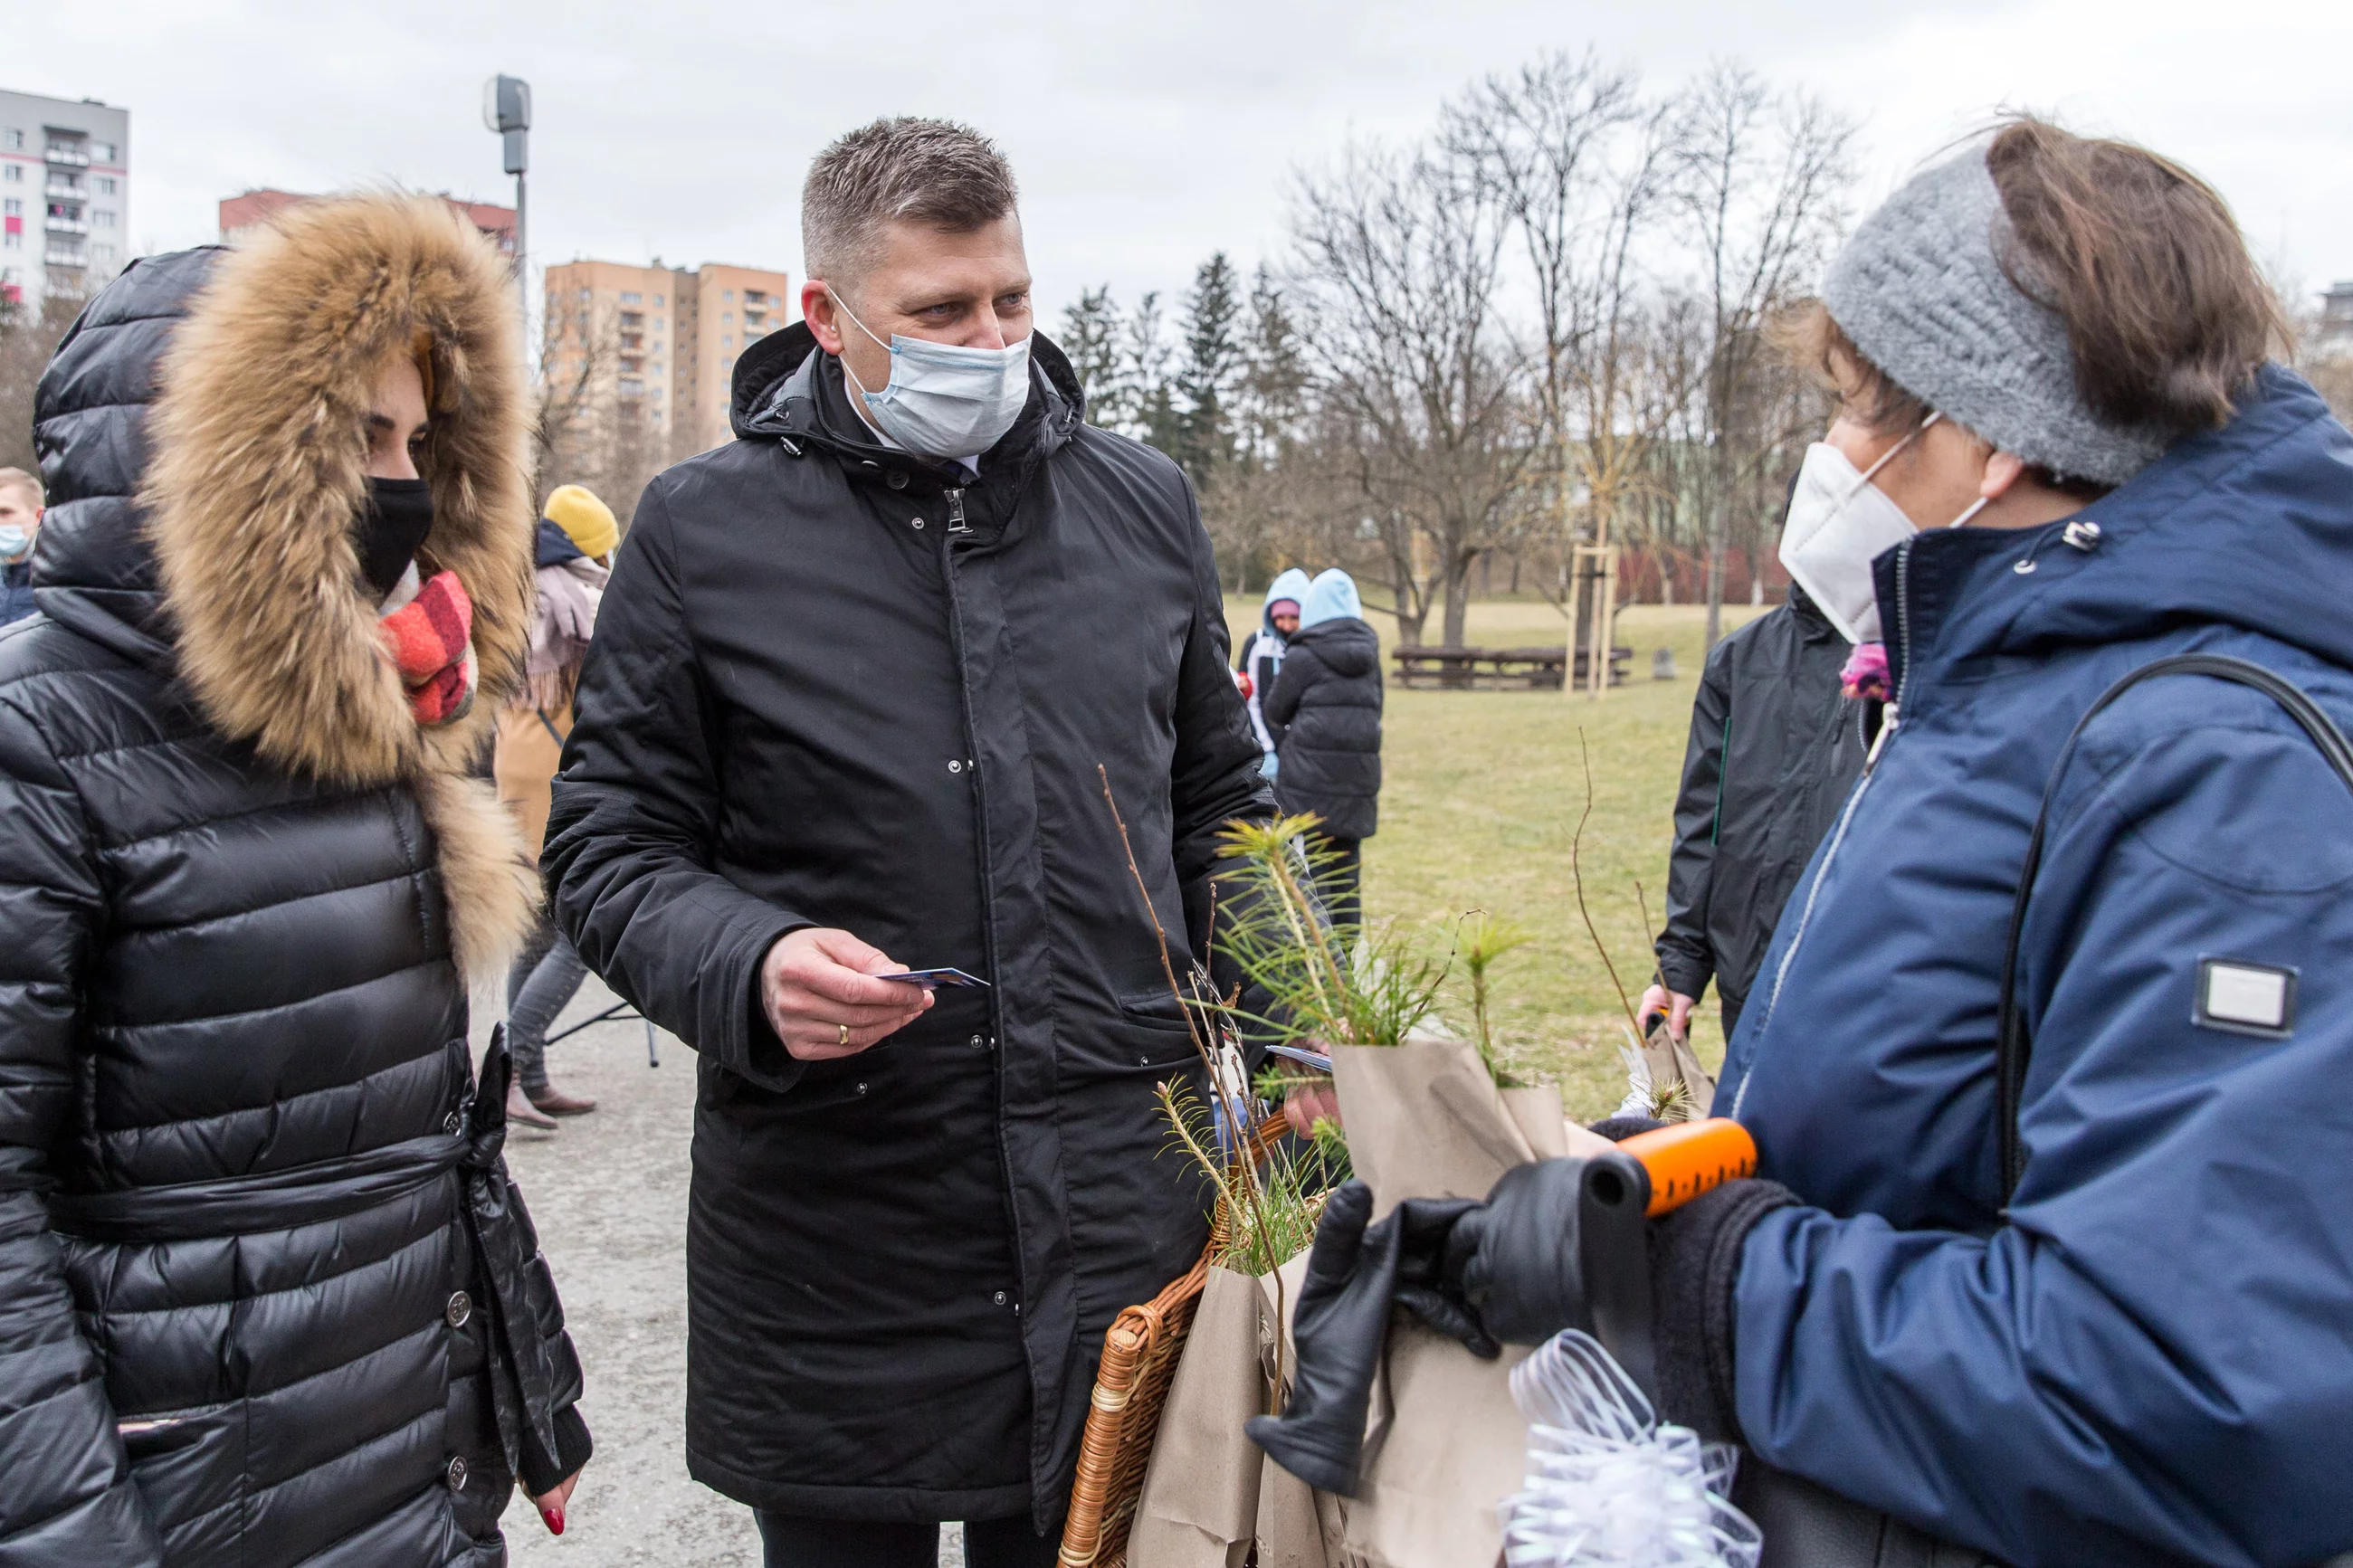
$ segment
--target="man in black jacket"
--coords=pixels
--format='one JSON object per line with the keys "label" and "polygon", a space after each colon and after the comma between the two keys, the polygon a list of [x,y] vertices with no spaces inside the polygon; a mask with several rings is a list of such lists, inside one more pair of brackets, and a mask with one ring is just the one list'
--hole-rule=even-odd
{"label": "man in black jacket", "polygon": [[1664,928],[1655,943],[1660,980],[1643,996],[1642,1013],[1664,1012],[1678,1037],[1712,977],[1717,988],[1725,1038],[1731,1037],[1784,905],[1860,773],[1877,705],[1843,697],[1840,672],[1852,648],[1801,589],[1792,584],[1788,603],[1735,630],[1710,652],[1699,684],[1675,816]]}
{"label": "man in black jacket", "polygon": [[[900,119],[855,132],[819,155],[805,190],[805,321],[749,350],[733,372],[733,443],[672,468],[647,489],[600,611],[544,851],[558,920],[592,968],[702,1055],[690,1224],[689,1467],[697,1479],[758,1509],[771,1563],[930,1563],[938,1521],[965,1520],[971,1563],[1050,1563],[1104,1329],[1187,1268],[1206,1237],[1206,1196],[1166,1145],[1154,1085],[1198,1072],[1195,1048],[1163,973],[1204,949],[1219,826],[1272,814],[1255,742],[1232,679],[1212,551],[1181,471],[1155,451],[1083,423],[1082,392],[1064,356],[1034,330],[1011,173],[988,142],[957,126]],[[961,967],[991,984],[934,992],[878,977],[908,965]],[[1133,871],[1105,783],[1134,843]]]}

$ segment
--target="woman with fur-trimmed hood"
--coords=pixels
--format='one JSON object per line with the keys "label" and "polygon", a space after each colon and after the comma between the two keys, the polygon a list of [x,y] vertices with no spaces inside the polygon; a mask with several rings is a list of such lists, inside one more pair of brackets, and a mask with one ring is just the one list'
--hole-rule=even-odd
{"label": "woman with fur-trimmed hood", "polygon": [[376,195],[306,206],[246,250],[201,249],[137,262],[86,308],[40,384],[35,425],[51,504],[32,565],[37,616],[0,641],[0,1559],[25,1563],[383,1568],[503,1562],[498,1521],[518,1477],[555,1526],[590,1441],[576,1407],[581,1379],[545,1263],[500,1154],[506,1058],[494,1047],[477,1087],[467,1045],[467,982],[494,973],[530,919],[534,889],[509,818],[467,767],[517,675],[530,628],[532,511],[524,480],[521,352],[506,266],[441,203]]}

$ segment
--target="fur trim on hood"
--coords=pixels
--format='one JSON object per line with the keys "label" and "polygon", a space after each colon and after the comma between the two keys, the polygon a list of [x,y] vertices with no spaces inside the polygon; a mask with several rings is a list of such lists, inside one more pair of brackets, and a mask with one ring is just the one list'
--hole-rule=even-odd
{"label": "fur trim on hood", "polygon": [[[439,200],[369,195],[307,205],[221,262],[174,338],[149,425],[153,451],[142,496],[181,674],[210,722],[279,767],[354,786],[411,783],[435,824],[462,965],[479,975],[528,923],[536,891],[516,839],[487,791],[463,777],[489,732],[500,698],[519,685],[531,627],[533,536],[520,333],[512,276],[499,253]],[[484,699],[451,725],[420,731],[377,633],[378,608],[362,584],[352,525],[365,496],[366,423],[378,368],[423,336],[430,341],[430,422],[418,466],[432,486],[435,521],[418,556],[419,572],[454,571],[473,603],[472,634]]]}

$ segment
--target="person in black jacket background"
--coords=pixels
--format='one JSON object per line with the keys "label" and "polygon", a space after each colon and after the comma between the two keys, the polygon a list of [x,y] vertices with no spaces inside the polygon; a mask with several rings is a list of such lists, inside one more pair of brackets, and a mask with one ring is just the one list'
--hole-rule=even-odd
{"label": "person in black jacket background", "polygon": [[530,511],[520,332],[507,264],[439,200],[371,197],[312,205],[235,254],[214,247],[137,260],[81,312],[38,387],[35,428],[52,501],[34,557],[37,616],[0,638],[0,1562],[125,1568],[234,1563],[256,1568],[489,1568],[505,1559],[498,1523],[519,1472],[554,1527],[589,1445],[576,1363],[547,1268],[500,1154],[502,1054],[492,1051],[478,1092],[468,1051],[467,980],[493,976],[529,920],[533,889],[512,824],[468,771],[494,705],[470,697],[519,678],[529,618]]}
{"label": "person in black jacket background", "polygon": [[1285,814],[1314,813],[1320,820],[1311,848],[1320,864],[1319,885],[1335,925],[1360,926],[1362,842],[1377,832],[1384,688],[1377,636],[1362,616],[1358,591],[1347,573],[1333,567],[1313,580],[1273,692],[1261,707],[1278,749],[1277,795]]}
{"label": "person in black jacket background", "polygon": [[[733,442],[670,468],[647,489],[599,611],[543,856],[559,921],[594,971],[702,1055],[689,1234],[688,1463],[695,1478],[756,1510],[771,1563],[933,1563],[939,1521],[964,1521],[973,1565],[1052,1563],[1103,1336],[1117,1310],[1148,1300],[1196,1261],[1207,1235],[1207,1194],[1172,1158],[1155,1085],[1206,1079],[1164,968],[1204,952],[1220,827],[1272,815],[1258,748],[1233,679],[1213,552],[1181,470],[1151,448],[1084,423],[1082,393],[1061,353],[1034,331],[1011,171],[986,139],[942,121],[896,120],[854,132],[819,155],[806,190],[804,321],[749,349],[733,373]],[[887,977],[908,965],[961,967],[990,984],[929,992]]]}
{"label": "person in black jacket background", "polygon": [[1861,772],[1879,704],[1844,696],[1840,672],[1853,647],[1794,583],[1786,603],[1735,630],[1710,652],[1699,682],[1675,814],[1663,928],[1655,942],[1660,978],[1641,998],[1642,1016],[1664,1012],[1676,1037],[1685,1035],[1691,1012],[1713,978],[1729,1041],[1787,900]]}

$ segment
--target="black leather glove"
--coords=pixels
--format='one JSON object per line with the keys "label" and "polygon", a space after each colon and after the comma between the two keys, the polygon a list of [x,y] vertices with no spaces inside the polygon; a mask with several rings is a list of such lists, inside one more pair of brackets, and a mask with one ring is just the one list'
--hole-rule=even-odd
{"label": "black leather glove", "polygon": [[[1643,1215],[1651,1195],[1647,1173],[1631,1157],[1613,1152],[1585,1158],[1556,1159],[1516,1167],[1501,1177],[1486,1201],[1455,1219],[1446,1238],[1439,1277],[1423,1294],[1403,1301],[1433,1325],[1481,1349],[1452,1322],[1466,1315],[1490,1339],[1535,1346],[1570,1327],[1596,1333],[1641,1387],[1651,1389],[1650,1261]],[[1439,1302],[1442,1313],[1426,1310],[1424,1298]]]}
{"label": "black leather glove", "polygon": [[[1393,1303],[1427,1294],[1440,1272],[1446,1238],[1461,1215],[1478,1206],[1468,1200],[1412,1200],[1369,1226],[1374,1194],[1363,1182],[1350,1181],[1328,1197],[1294,1311],[1293,1331],[1296,1352],[1291,1394],[1280,1417],[1256,1416],[1247,1424],[1247,1434],[1286,1469],[1316,1489],[1345,1497],[1355,1497],[1371,1385],[1385,1344]],[[1499,1352],[1466,1310],[1433,1299],[1429,1304],[1435,1325],[1454,1335],[1477,1337],[1491,1356]]]}
{"label": "black leather glove", "polygon": [[1370,1386],[1386,1341],[1391,1305],[1399,1305],[1483,1357],[1498,1354],[1497,1340],[1535,1345],[1572,1326],[1596,1334],[1644,1392],[1656,1395],[1652,1340],[1651,1258],[1644,1215],[1651,1192],[1648,1175],[1637,1160],[1616,1152],[1514,1167],[1500,1179],[1485,1202],[1409,1199],[1377,1224],[1368,1224],[1374,1196],[1362,1182],[1346,1183],[1328,1198],[1293,1317],[1296,1360],[1292,1394],[1281,1417],[1253,1417],[1246,1431],[1271,1458],[1312,1487],[1344,1497],[1355,1497]]}

